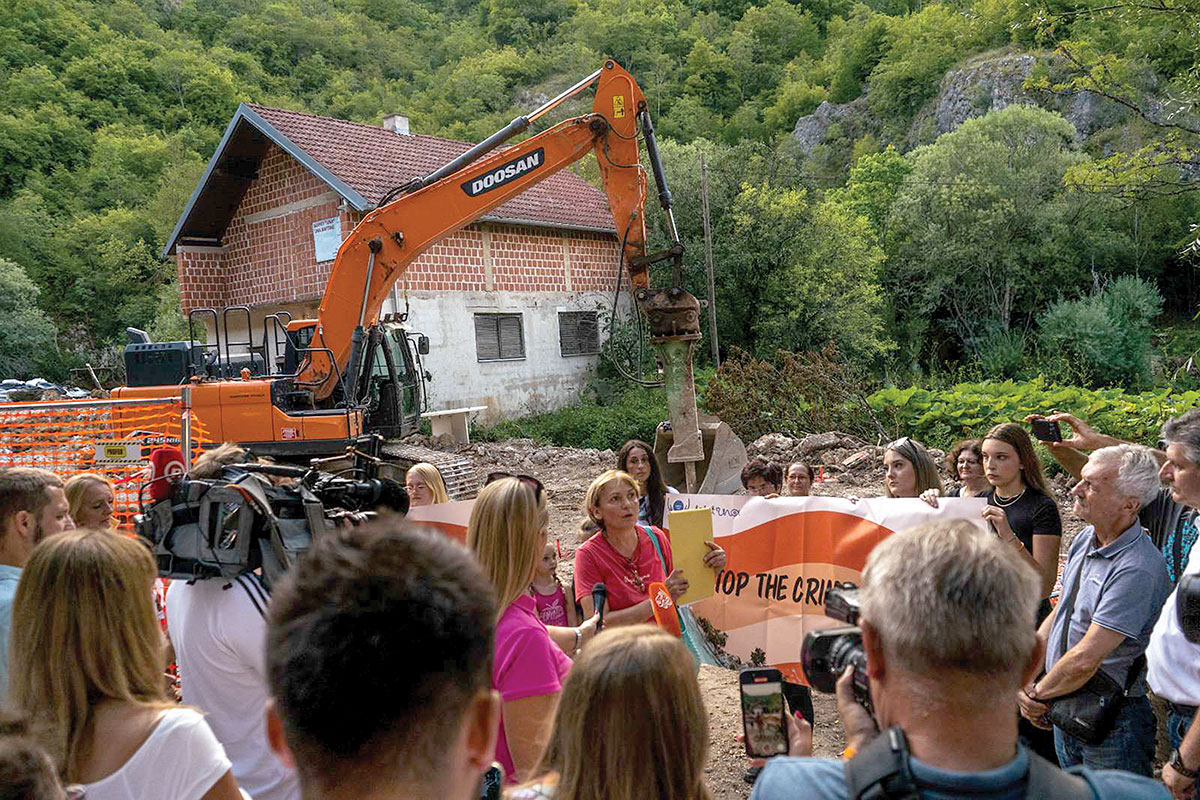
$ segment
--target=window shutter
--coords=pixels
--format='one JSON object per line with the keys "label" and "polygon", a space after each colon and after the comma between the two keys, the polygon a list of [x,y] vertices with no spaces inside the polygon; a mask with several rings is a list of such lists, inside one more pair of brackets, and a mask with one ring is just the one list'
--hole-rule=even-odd
{"label": "window shutter", "polygon": [[508,359],[525,358],[525,353],[520,315],[503,315],[498,317],[500,358]]}
{"label": "window shutter", "polygon": [[477,355],[477,360],[484,361],[514,359],[523,359],[525,355],[521,314],[476,314],[474,318]]}
{"label": "window shutter", "polygon": [[563,357],[570,356],[599,353],[599,338],[598,321],[596,312],[559,312],[560,341],[560,352]]}
{"label": "window shutter", "polygon": [[477,359],[481,361],[488,360],[494,360],[500,358],[500,348],[496,322],[495,318],[491,315],[475,315],[475,334],[477,353]]}

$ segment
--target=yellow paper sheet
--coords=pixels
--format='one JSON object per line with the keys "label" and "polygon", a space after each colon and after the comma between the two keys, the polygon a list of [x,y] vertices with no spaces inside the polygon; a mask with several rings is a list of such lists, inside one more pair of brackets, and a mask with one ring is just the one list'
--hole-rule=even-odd
{"label": "yellow paper sheet", "polygon": [[712,509],[703,508],[683,511],[670,511],[669,526],[674,567],[682,570],[689,583],[688,591],[676,601],[679,606],[709,598],[715,594],[715,571],[703,564],[704,557],[710,550],[704,543],[713,539]]}

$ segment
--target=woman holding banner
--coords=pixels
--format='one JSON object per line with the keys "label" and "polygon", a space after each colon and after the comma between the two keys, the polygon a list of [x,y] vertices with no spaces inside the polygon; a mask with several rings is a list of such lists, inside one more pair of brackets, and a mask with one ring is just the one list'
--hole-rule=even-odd
{"label": "woman holding banner", "polygon": [[496,629],[492,682],[502,699],[502,717],[496,749],[496,760],[501,764],[510,783],[526,779],[549,734],[548,723],[555,713],[563,679],[573,663],[566,653],[575,653],[595,633],[597,621],[594,617],[576,628],[549,628],[541,622],[530,588],[538,561],[542,558],[549,519],[542,484],[530,476],[501,477],[485,485],[476,499],[469,520],[467,542],[494,587],[500,612]]}
{"label": "woman holding banner", "polygon": [[[984,470],[991,489],[985,496],[989,504],[982,513],[1001,540],[1010,544],[1041,574],[1043,599],[1049,596],[1057,577],[1062,525],[1058,506],[1050,495],[1042,467],[1029,436],[1021,426],[1015,423],[1003,423],[992,428],[984,438],[982,446]],[[1049,607],[1044,601],[1039,617],[1048,613]]]}
{"label": "woman holding banner", "polygon": [[935,464],[925,447],[918,442],[906,436],[892,442],[885,447],[884,456],[886,496],[890,498],[916,498],[932,489],[940,495],[943,488]]}
{"label": "woman holding banner", "polygon": [[[604,583],[607,591],[607,605],[604,618],[606,626],[628,625],[652,621],[653,613],[648,592],[651,583],[662,582],[676,601],[688,590],[688,579],[681,570],[674,568],[670,542],[665,533],[658,528],[638,524],[639,494],[636,478],[625,472],[610,469],[593,481],[586,494],[584,506],[590,521],[600,529],[576,551],[574,570],[576,600],[580,602],[586,617],[594,613],[592,590],[596,583]],[[704,559],[705,565],[714,570],[725,567],[726,553],[713,542],[706,542],[709,550]]]}

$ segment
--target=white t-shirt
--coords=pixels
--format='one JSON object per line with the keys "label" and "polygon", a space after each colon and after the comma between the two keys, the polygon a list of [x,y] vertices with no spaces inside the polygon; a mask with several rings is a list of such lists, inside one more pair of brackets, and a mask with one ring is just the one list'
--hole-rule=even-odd
{"label": "white t-shirt", "polygon": [[300,800],[300,787],[295,773],[283,765],[268,745],[264,712],[269,698],[265,659],[267,593],[254,575],[243,575],[231,583],[219,578],[196,581],[190,585],[181,580],[172,581],[167,594],[167,616],[170,637],[176,653],[184,702],[205,712],[207,722],[231,759],[233,772],[241,788],[257,800]]}
{"label": "white t-shirt", "polygon": [[[1179,624],[1176,609],[1177,591],[1172,591],[1168,598],[1154,627],[1146,653],[1148,668],[1148,682],[1157,695],[1175,704],[1200,707],[1200,646],[1187,640]],[[1192,548],[1183,575],[1200,574],[1200,546]]]}
{"label": "white t-shirt", "polygon": [[180,707],[165,710],[148,738],[118,771],[99,781],[86,785],[86,800],[199,800],[230,769],[231,763],[201,714],[192,709]]}

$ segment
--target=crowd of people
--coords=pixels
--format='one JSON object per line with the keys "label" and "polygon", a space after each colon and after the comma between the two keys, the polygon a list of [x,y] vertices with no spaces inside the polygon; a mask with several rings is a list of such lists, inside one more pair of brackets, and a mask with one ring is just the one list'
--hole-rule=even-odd
{"label": "crowd of people", "polygon": [[[660,582],[677,601],[695,579],[676,566],[664,519],[670,488],[649,444],[633,439],[585,492],[583,533],[569,586],[558,576],[559,541],[548,541],[547,487],[534,475],[491,473],[472,505],[465,547],[396,516],[326,534],[269,591],[257,574],[171,583],[162,601],[155,561],[143,544],[116,529],[113,486],[99,473],[61,478],[35,468],[0,468],[0,798],[165,798],[287,800],[303,798],[475,798],[493,781],[515,800],[670,798],[704,800],[708,727],[692,655],[680,639],[658,628],[647,588]],[[854,797],[876,785],[920,797],[1190,798],[1200,766],[1200,650],[1176,614],[1178,581],[1200,571],[1191,555],[1200,500],[1200,416],[1199,409],[1164,424],[1160,450],[1118,441],[1065,413],[1044,418],[1072,431],[1048,450],[1074,479],[1072,514],[1086,524],[1066,551],[1056,603],[1063,524],[1032,441],[1022,424],[1006,423],[947,452],[948,488],[926,447],[907,436],[884,446],[885,495],[937,504],[949,496],[982,498],[981,525],[941,521],[891,535],[871,552],[863,575],[861,625],[871,710],[856,699],[849,672],[838,683],[838,711],[849,745],[841,760],[812,759],[811,703],[786,715],[790,753],[751,768],[755,799]],[[750,460],[741,474],[746,493],[766,499],[807,496],[819,484],[814,464]],[[412,507],[449,501],[435,466],[419,463],[405,476]],[[1171,757],[1154,779],[1156,720],[1151,691],[1165,702]],[[193,471],[209,475],[246,455],[237,448],[218,448]],[[704,569],[727,567],[726,551],[710,540]],[[607,589],[602,615],[593,598],[598,583]],[[177,664],[181,698],[165,670]]]}

